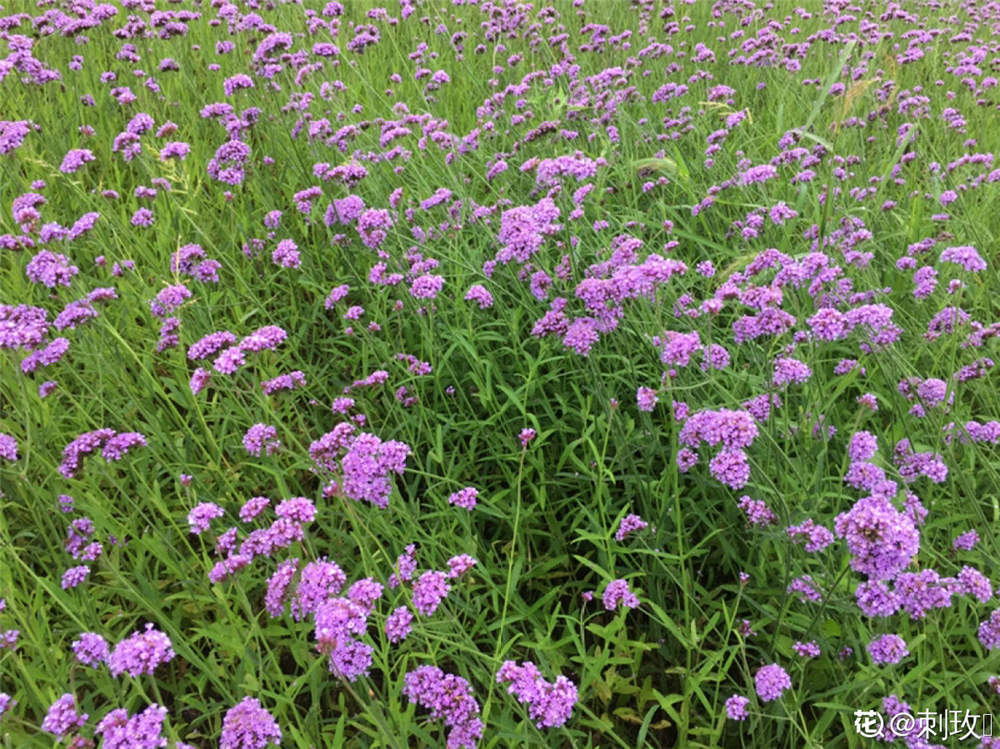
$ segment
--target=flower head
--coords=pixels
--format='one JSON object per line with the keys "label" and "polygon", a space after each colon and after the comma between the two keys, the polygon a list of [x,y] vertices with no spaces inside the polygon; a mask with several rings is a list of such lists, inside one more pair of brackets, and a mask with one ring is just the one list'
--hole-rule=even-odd
{"label": "flower head", "polygon": [[224,718],[219,745],[220,749],[263,749],[271,744],[280,745],[282,732],[272,715],[255,698],[247,697],[228,710]]}
{"label": "flower head", "polygon": [[137,677],[143,674],[152,674],[156,667],[173,659],[175,655],[169,638],[162,632],[155,629],[152,623],[147,624],[144,632],[138,631],[116,645],[108,659],[108,664],[113,677],[126,673],[133,677]]}
{"label": "flower head", "polygon": [[755,675],[755,688],[760,699],[766,702],[778,699],[785,690],[791,688],[791,681],[787,671],[777,664],[770,664],[760,668]]}

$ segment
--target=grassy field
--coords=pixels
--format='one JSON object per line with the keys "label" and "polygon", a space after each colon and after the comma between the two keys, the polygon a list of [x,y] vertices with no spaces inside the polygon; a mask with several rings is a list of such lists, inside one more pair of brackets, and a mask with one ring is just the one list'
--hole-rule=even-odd
{"label": "grassy field", "polygon": [[627,0],[310,2],[113,0],[109,3],[13,0],[0,10],[0,733],[5,747],[609,747],[995,746],[987,726],[1000,702],[1000,612],[992,592],[1000,561],[1000,402],[993,367],[1000,333],[998,259],[1000,12],[993,4]]}

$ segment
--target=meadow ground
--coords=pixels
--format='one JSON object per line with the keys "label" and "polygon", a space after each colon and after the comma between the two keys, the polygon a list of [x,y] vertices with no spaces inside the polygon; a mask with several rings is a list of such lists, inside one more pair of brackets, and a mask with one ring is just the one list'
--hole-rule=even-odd
{"label": "meadow ground", "polygon": [[997,236],[1000,231],[1000,7],[996,3],[692,0],[281,2],[254,0],[10,0],[0,12],[0,732],[5,747],[490,747],[989,746],[1000,695],[1000,609],[992,593],[1000,559],[1000,403],[993,366],[1000,332]]}

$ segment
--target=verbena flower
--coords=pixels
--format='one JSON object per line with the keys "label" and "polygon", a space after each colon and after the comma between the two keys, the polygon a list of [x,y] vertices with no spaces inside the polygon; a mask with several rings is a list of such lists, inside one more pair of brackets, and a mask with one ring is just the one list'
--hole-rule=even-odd
{"label": "verbena flower", "polygon": [[511,682],[507,693],[514,695],[519,702],[528,706],[530,718],[535,722],[538,728],[558,727],[564,725],[571,716],[572,709],[578,698],[577,688],[567,677],[560,675],[552,682],[546,681],[533,662],[527,661],[520,665],[509,660],[504,662],[496,675],[496,681],[500,684]]}
{"label": "verbena flower", "polygon": [[793,648],[798,655],[804,658],[817,658],[821,653],[821,649],[815,641],[811,641],[805,643],[797,641],[793,646]]}
{"label": "verbena flower", "polygon": [[726,714],[729,719],[744,721],[748,716],[748,712],[747,708],[749,704],[749,699],[740,695],[732,695],[726,700],[725,707]]}
{"label": "verbena flower", "polygon": [[191,533],[199,535],[209,528],[210,520],[223,516],[225,511],[213,502],[202,502],[190,511],[187,517]]}
{"label": "verbena flower", "polygon": [[982,603],[986,603],[992,598],[993,590],[990,580],[981,572],[977,569],[966,565],[964,565],[957,576],[958,588],[962,594],[973,596]]}
{"label": "verbena flower", "polygon": [[449,503],[456,506],[470,511],[475,507],[477,502],[478,490],[473,487],[467,487],[459,491],[451,494],[448,499]]}
{"label": "verbena flower", "polygon": [[293,579],[299,568],[299,558],[293,558],[282,561],[268,580],[265,598],[265,609],[272,618],[280,616],[284,613],[284,610],[289,588]]}
{"label": "verbena flower", "polygon": [[636,608],[639,604],[639,599],[630,589],[627,581],[623,579],[617,579],[608,583],[602,596],[602,602],[606,610],[612,611],[622,606],[628,608]]}
{"label": "verbena flower", "polygon": [[894,582],[895,593],[899,598],[901,608],[909,614],[913,620],[923,618],[933,608],[948,608],[951,604],[951,598],[955,590],[947,579],[943,579],[934,569],[925,569],[918,572],[902,572],[897,575]]}
{"label": "verbena flower", "polygon": [[167,712],[166,708],[153,703],[140,713],[129,716],[126,710],[121,708],[110,711],[95,727],[95,734],[102,736],[102,749],[157,749],[167,746],[167,739],[162,735],[163,725]]}
{"label": "verbena flower", "polygon": [[978,637],[983,646],[988,650],[1000,648],[1000,609],[996,609],[989,617],[980,624],[978,631]]}
{"label": "verbena flower", "polygon": [[270,503],[270,499],[266,497],[254,497],[246,501],[241,507],[238,513],[240,520],[244,522],[249,522],[263,512]]}
{"label": "verbena flower", "polygon": [[322,557],[316,561],[308,563],[302,570],[299,581],[291,606],[293,618],[298,621],[315,612],[324,600],[339,593],[346,581],[346,576],[337,564]]}
{"label": "verbena flower", "polygon": [[109,647],[107,642],[100,634],[85,632],[80,635],[79,639],[74,640],[71,647],[76,658],[82,664],[96,668],[101,664],[107,662],[109,655]]}
{"label": "verbena flower", "polygon": [[71,734],[78,728],[85,724],[89,716],[85,713],[77,713],[75,697],[71,694],[65,693],[51,705],[41,725],[42,730],[53,735],[59,739]]}
{"label": "verbena flower", "polygon": [[869,580],[859,584],[855,592],[856,601],[858,606],[865,615],[871,617],[887,617],[897,613],[902,603],[899,595],[891,590],[883,580]]}
{"label": "verbena flower", "polygon": [[267,424],[258,423],[248,429],[243,438],[243,444],[245,448],[250,454],[258,457],[265,454],[270,455],[278,449],[280,442],[277,438],[277,431],[275,427]]}
{"label": "verbena flower", "polygon": [[75,173],[87,163],[96,160],[93,152],[89,149],[72,149],[65,154],[59,168],[61,172],[68,174]]}
{"label": "verbena flower", "polygon": [[905,641],[896,634],[886,634],[872,640],[866,647],[874,664],[893,664],[897,663],[909,654]]}
{"label": "verbena flower", "polygon": [[784,691],[791,688],[791,680],[787,672],[780,666],[775,663],[761,667],[755,674],[755,689],[760,699],[765,702],[772,701],[779,698]]}
{"label": "verbena flower", "polygon": [[629,514],[624,517],[620,523],[618,529],[615,534],[615,539],[620,542],[624,540],[630,533],[642,530],[648,527],[648,523],[642,519],[639,515],[633,514]]}
{"label": "verbena flower", "polygon": [[0,433],[0,456],[11,462],[16,462],[19,458],[17,447],[17,443],[14,437],[4,433]]}
{"label": "verbena flower", "polygon": [[256,698],[247,697],[227,711],[224,717],[219,745],[220,749],[264,749],[271,744],[280,745],[282,733],[275,719],[261,704]]}
{"label": "verbena flower", "polygon": [[895,509],[886,499],[878,496],[869,496],[858,500],[851,510],[837,516],[834,525],[837,536],[845,539],[852,555],[851,564],[852,568],[875,579],[889,579],[906,567],[919,548],[920,542],[919,534],[911,518]]}
{"label": "verbena flower", "polygon": [[479,284],[474,284],[467,291],[464,298],[467,301],[472,301],[478,303],[480,309],[486,309],[492,307],[494,303],[493,295],[483,286]]}
{"label": "verbena flower", "polygon": [[751,525],[764,526],[772,524],[778,521],[776,517],[763,500],[755,500],[747,495],[743,495],[740,499],[738,503],[739,508],[746,514],[747,520]]}
{"label": "verbena flower", "polygon": [[425,616],[431,616],[452,589],[447,582],[447,575],[443,572],[431,570],[422,574],[413,587],[412,600],[414,607],[419,613]]}
{"label": "verbena flower", "polygon": [[786,592],[790,594],[797,594],[799,598],[802,602],[810,601],[817,602],[822,600],[822,594],[815,586],[812,577],[808,575],[804,575],[793,579],[786,589]]}
{"label": "verbena flower", "polygon": [[109,656],[108,663],[111,674],[116,677],[124,673],[134,677],[152,673],[158,666],[173,659],[175,654],[169,639],[164,633],[154,629],[153,623],[147,623],[145,631],[138,631],[117,644]]}
{"label": "verbena flower", "polygon": [[477,561],[469,555],[463,554],[451,557],[447,562],[449,570],[445,578],[452,579],[462,576],[476,565]]}
{"label": "verbena flower", "polygon": [[64,590],[76,587],[86,579],[91,569],[86,565],[80,565],[69,568],[65,571],[62,577],[61,586]]}
{"label": "verbena flower", "polygon": [[987,264],[979,254],[975,247],[969,246],[958,246],[954,247],[949,247],[943,250],[940,257],[940,261],[954,263],[959,265],[969,272],[978,272],[987,269]]}
{"label": "verbena flower", "polygon": [[449,749],[474,749],[483,732],[484,726],[479,717],[479,705],[472,695],[471,687],[465,679],[453,674],[446,674],[437,667],[426,665],[406,673],[403,692],[410,702],[431,710],[431,718],[443,719],[449,730],[447,745]]}
{"label": "verbena flower", "polygon": [[26,275],[33,283],[40,283],[49,288],[60,286],[69,287],[72,278],[80,271],[76,266],[71,265],[68,256],[44,250],[34,256],[25,268]]}
{"label": "verbena flower", "polygon": [[0,692],[0,719],[13,707],[18,703],[12,699],[10,695],[4,692]]}
{"label": "verbena flower", "polygon": [[411,630],[413,615],[407,607],[402,606],[396,608],[387,618],[385,624],[385,633],[390,642],[394,644],[402,641],[408,636]]}
{"label": "verbena flower", "polygon": [[637,403],[639,410],[652,413],[658,400],[655,390],[647,387],[639,387],[636,396]]}
{"label": "verbena flower", "polygon": [[816,524],[810,517],[798,525],[789,526],[786,531],[790,538],[795,539],[801,537],[805,537],[805,550],[808,552],[816,552],[820,551],[834,542],[834,534],[824,526]]}

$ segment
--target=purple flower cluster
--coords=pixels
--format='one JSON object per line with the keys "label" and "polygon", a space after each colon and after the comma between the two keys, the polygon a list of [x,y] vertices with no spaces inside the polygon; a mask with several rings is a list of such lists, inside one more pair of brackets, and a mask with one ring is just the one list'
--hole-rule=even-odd
{"label": "purple flower cluster", "polygon": [[480,309],[486,309],[492,307],[494,303],[493,295],[481,284],[473,284],[467,291],[464,298],[466,301],[470,301],[478,303]]}
{"label": "purple flower cluster", "polygon": [[[373,647],[356,639],[365,633],[367,626],[367,617],[370,610],[348,597],[336,597],[323,601],[315,610],[315,635],[318,650],[329,656],[329,670],[337,677],[355,681],[359,676],[366,675],[371,666]],[[377,594],[381,595],[380,587]]]}
{"label": "purple flower cluster", "polygon": [[248,453],[254,456],[271,455],[279,448],[280,442],[277,437],[277,431],[274,426],[258,423],[248,429],[243,438],[243,444]]}
{"label": "purple flower cluster", "polygon": [[484,726],[479,716],[480,706],[473,696],[470,685],[465,679],[453,674],[447,674],[437,667],[426,665],[406,673],[403,692],[410,702],[430,710],[432,719],[443,719],[449,730],[446,745],[448,749],[475,749],[477,743],[482,737]]}
{"label": "purple flower cluster", "polygon": [[918,572],[900,572],[894,580],[894,592],[899,601],[899,606],[915,620],[922,618],[932,609],[950,607],[953,593],[960,591],[960,583],[957,587],[952,579],[942,578],[934,569],[925,569]]}
{"label": "purple flower cluster", "polygon": [[208,258],[202,247],[197,244],[187,244],[180,247],[170,256],[170,272],[188,276],[202,283],[215,283],[219,281],[218,272],[222,264],[216,260]]}
{"label": "purple flower cluster", "polygon": [[509,660],[504,662],[496,675],[497,684],[509,682],[508,693],[514,695],[519,702],[528,706],[529,716],[539,728],[558,727],[564,725],[571,716],[572,709],[578,698],[577,688],[569,679],[561,675],[557,676],[554,682],[547,682],[534,664],[528,660],[521,665]]}
{"label": "purple flower cluster", "polygon": [[[679,443],[689,448],[697,449],[703,441],[713,446],[722,444],[722,448],[710,462],[710,471],[714,477],[731,488],[740,489],[749,481],[750,469],[748,457],[744,449],[752,444],[759,431],[751,412],[721,409],[717,411],[707,410],[699,411],[687,417],[679,435]],[[686,453],[678,452],[678,462],[689,453],[697,458],[692,449]]]}
{"label": "purple flower cluster", "polygon": [[956,537],[953,542],[953,548],[956,550],[963,550],[967,551],[972,549],[979,542],[979,536],[976,530],[973,529]]}
{"label": "purple flower cluster", "polygon": [[173,659],[175,655],[170,639],[162,632],[155,629],[153,623],[147,623],[145,631],[137,631],[117,644],[108,657],[107,662],[112,675],[117,677],[124,673],[134,677],[146,674],[152,674],[158,666]]}
{"label": "purple flower cluster", "polygon": [[104,428],[81,434],[67,445],[63,451],[63,459],[58,469],[61,475],[68,479],[75,477],[81,466],[83,458],[102,447],[102,456],[107,462],[120,460],[132,447],[148,445],[145,437],[136,432],[117,433],[113,430]]}
{"label": "purple flower cluster", "polygon": [[208,163],[206,170],[210,176],[219,181],[232,186],[239,186],[244,180],[246,175],[245,168],[251,153],[250,146],[237,138],[233,138],[220,145],[213,157]]}
{"label": "purple flower cluster", "polygon": [[[231,375],[246,363],[244,354],[248,352],[258,352],[268,349],[276,349],[287,337],[287,332],[278,326],[265,326],[246,336],[237,343],[223,348],[213,362],[213,369],[222,374]],[[227,331],[219,331],[200,340],[189,349],[188,355],[189,359],[205,358],[213,354],[228,343],[232,343],[229,339],[235,337]]]}
{"label": "purple flower cluster", "polygon": [[207,530],[211,520],[222,516],[224,513],[223,509],[214,503],[210,502],[202,502],[193,508],[186,517],[192,534],[199,535]]}
{"label": "purple flower cluster", "polygon": [[866,646],[873,663],[881,665],[897,663],[909,654],[905,641],[896,634],[886,634],[874,639]]}
{"label": "purple flower cluster", "polygon": [[15,462],[19,459],[17,442],[14,437],[4,433],[0,433],[0,456],[11,462]]}
{"label": "purple flower cluster", "polygon": [[157,749],[167,746],[167,739],[162,735],[163,725],[167,712],[166,708],[153,703],[141,712],[130,717],[125,709],[120,708],[111,711],[95,726],[95,734],[102,736],[102,749]]}
{"label": "purple flower cluster", "polygon": [[658,400],[656,391],[647,387],[638,387],[636,395],[637,405],[640,411],[653,412]]}
{"label": "purple flower cluster", "polygon": [[62,577],[61,586],[63,590],[75,588],[85,580],[89,574],[90,568],[86,565],[79,565],[70,568],[65,571]]}
{"label": "purple flower cluster", "polygon": [[71,647],[78,662],[96,669],[100,665],[107,662],[109,655],[109,647],[107,642],[100,634],[85,632],[80,635],[79,639],[74,640]]}
{"label": "purple flower cluster", "polygon": [[69,258],[64,255],[51,252],[47,250],[43,250],[34,256],[25,268],[26,275],[33,283],[40,283],[49,288],[60,286],[68,287],[73,277],[79,272],[79,268],[70,264]]}
{"label": "purple flower cluster", "polygon": [[65,693],[51,705],[41,725],[42,730],[60,739],[72,734],[78,728],[85,724],[89,716],[85,713],[78,713],[75,698],[72,694]]}
{"label": "purple flower cluster", "polygon": [[551,198],[545,198],[534,205],[511,208],[501,213],[501,225],[497,238],[502,246],[494,260],[502,265],[514,261],[524,264],[540,249],[546,237],[558,232],[562,225],[555,223],[560,215],[560,210]]}
{"label": "purple flower cluster", "polygon": [[639,515],[633,514],[628,514],[621,521],[615,535],[615,539],[620,542],[624,540],[630,533],[642,530],[648,527],[648,523],[642,519]]}
{"label": "purple flower cluster", "polygon": [[991,650],[1000,648],[1000,608],[991,613],[990,617],[981,623],[978,630],[978,639],[987,650]]}
{"label": "purple flower cluster", "polygon": [[245,697],[242,701],[228,710],[224,716],[219,745],[220,749],[264,749],[271,744],[280,745],[282,733],[274,718],[261,704],[256,698]]}
{"label": "purple flower cluster", "polygon": [[777,522],[777,518],[767,505],[763,500],[755,500],[747,495],[743,495],[740,499],[738,503],[739,508],[745,513],[747,520],[751,525],[762,526],[770,525]]}
{"label": "purple flower cluster", "polygon": [[786,670],[775,663],[761,667],[755,674],[755,690],[762,701],[768,702],[779,698],[785,690],[791,688],[791,680]]}
{"label": "purple flower cluster", "polygon": [[177,310],[186,300],[191,298],[192,294],[190,290],[183,284],[176,284],[167,287],[160,291],[153,300],[150,301],[150,308],[153,316],[161,319],[167,317]]}
{"label": "purple flower cluster", "polygon": [[399,441],[382,441],[375,434],[363,433],[352,436],[353,425],[346,423],[310,445],[310,454],[320,467],[329,470],[336,470],[335,455],[342,450],[346,451],[340,462],[340,470],[342,477],[341,492],[354,501],[367,501],[382,509],[387,508],[392,488],[390,473],[401,474],[405,469],[405,464],[411,448]]}
{"label": "purple flower cluster", "polygon": [[602,602],[606,610],[614,610],[621,606],[628,608],[636,608],[639,604],[639,599],[630,589],[627,581],[623,579],[617,579],[608,583],[602,596]]}
{"label": "purple flower cluster", "polygon": [[346,575],[337,564],[323,557],[315,561],[309,563],[303,567],[295,593],[291,603],[291,610],[293,618],[297,621],[304,619],[307,615],[314,614],[323,602],[329,598],[338,594],[346,582]]}
{"label": "purple flower cluster", "polygon": [[821,654],[821,650],[818,644],[814,641],[804,643],[802,642],[797,642],[793,645],[793,649],[800,657],[807,658],[816,658]]}
{"label": "purple flower cluster", "polygon": [[288,596],[288,592],[294,577],[298,571],[300,559],[292,557],[281,562],[268,580],[265,598],[265,609],[272,618],[280,617],[284,612],[286,600]]}
{"label": "purple flower cluster", "polygon": [[406,638],[411,631],[412,626],[413,616],[409,609],[403,605],[395,609],[387,616],[385,624],[385,633],[390,643],[394,644],[400,642]]}
{"label": "purple flower cluster", "polygon": [[471,487],[467,487],[451,494],[448,498],[449,504],[471,511],[477,505],[478,489]]}
{"label": "purple flower cluster", "polygon": [[727,699],[725,705],[726,714],[729,719],[736,720],[746,720],[748,716],[748,712],[747,708],[749,704],[749,699],[743,696],[734,694]]}
{"label": "purple flower cluster", "polygon": [[789,526],[786,531],[791,539],[805,538],[805,551],[810,552],[819,552],[834,542],[834,534],[824,526],[817,524],[810,517],[798,525]]}
{"label": "purple flower cluster", "polygon": [[4,692],[0,692],[0,719],[13,707],[17,704],[17,701],[12,699],[10,695]]}
{"label": "purple flower cluster", "polygon": [[774,371],[772,380],[774,385],[780,387],[793,383],[802,383],[807,381],[812,375],[812,370],[804,363],[796,359],[789,357],[778,357],[774,363]]}
{"label": "purple flower cluster", "polygon": [[906,567],[919,549],[920,536],[911,517],[895,509],[890,502],[883,497],[874,495],[859,499],[850,511],[837,515],[834,523],[836,535],[845,539],[852,556],[851,563],[852,568],[877,580],[891,578]]}
{"label": "purple flower cluster", "polygon": [[301,260],[297,245],[292,239],[286,239],[278,242],[276,247],[272,254],[272,264],[282,267],[296,269],[300,267]]}
{"label": "purple flower cluster", "polygon": [[435,612],[440,604],[447,596],[451,589],[450,585],[447,583],[448,575],[442,571],[429,570],[421,575],[413,585],[412,596],[412,602],[415,609],[423,616],[430,616]]}
{"label": "purple flower cluster", "polygon": [[48,333],[47,311],[41,308],[24,305],[13,306],[5,305],[0,305],[0,349],[5,348],[15,349],[20,348],[30,351],[40,344]]}
{"label": "purple flower cluster", "polygon": [[285,374],[279,375],[273,379],[261,382],[261,387],[266,395],[272,395],[277,392],[284,390],[292,390],[301,387],[305,387],[306,383],[305,375],[302,371],[296,370]]}
{"label": "purple flower cluster", "polygon": [[388,210],[371,208],[363,211],[359,216],[357,222],[357,229],[364,245],[372,249],[378,249],[386,239],[388,229],[392,227],[393,221]]}
{"label": "purple flower cluster", "polygon": [[65,155],[59,168],[62,173],[69,174],[75,173],[87,163],[96,160],[92,150],[88,149],[71,149]]}
{"label": "purple flower cluster", "polygon": [[969,246],[958,246],[954,247],[949,247],[943,250],[940,256],[940,262],[947,262],[959,265],[968,272],[977,272],[986,270],[987,264],[979,254],[975,247]]}
{"label": "purple flower cluster", "polygon": [[242,522],[249,522],[259,515],[270,503],[270,498],[259,496],[247,500],[241,507],[238,513],[239,517]]}

